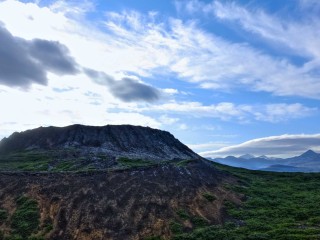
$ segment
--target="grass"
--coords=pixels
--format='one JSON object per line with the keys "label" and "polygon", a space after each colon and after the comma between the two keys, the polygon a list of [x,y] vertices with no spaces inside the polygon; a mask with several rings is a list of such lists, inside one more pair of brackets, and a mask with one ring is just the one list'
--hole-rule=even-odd
{"label": "grass", "polygon": [[0,225],[7,220],[8,216],[8,214],[6,210],[2,209],[0,209]]}
{"label": "grass", "polygon": [[180,209],[176,212],[177,214],[181,219],[186,220],[190,218],[190,217],[186,210],[182,209]]}
{"label": "grass", "polygon": [[184,167],[195,160],[184,160],[176,161],[169,160],[157,161],[142,159],[133,159],[126,157],[121,157],[117,159],[118,165],[108,165],[107,162],[113,160],[103,153],[97,153],[95,160],[81,156],[81,153],[76,151],[75,149],[69,148],[70,149],[56,150],[34,150],[17,152],[4,155],[0,155],[0,171],[17,171],[40,172],[46,171],[53,172],[86,172],[99,170],[126,169],[142,167],[148,167],[156,165],[172,164],[178,167]]}
{"label": "grass", "polygon": [[52,171],[58,172],[63,171],[70,171],[75,170],[75,163],[72,161],[62,161],[60,162],[53,167]]}
{"label": "grass", "polygon": [[[5,155],[0,155],[0,171],[22,171],[39,172],[43,171],[58,172],[68,171],[77,172],[81,171],[85,172],[90,171],[100,170],[110,168],[102,166],[106,166],[106,161],[110,161],[107,155],[101,153],[96,156],[98,157],[90,162],[87,158],[79,155],[75,150],[71,149],[65,149],[62,151],[49,151],[40,151],[36,150],[30,151],[23,151],[9,154]],[[150,160],[138,159],[133,159],[122,157],[117,160],[121,167],[126,168],[145,167],[155,165],[159,163]],[[110,167],[111,169],[114,167]]]}
{"label": "grass", "polygon": [[15,212],[13,214],[11,221],[11,228],[13,229],[13,233],[19,236],[16,237],[22,237],[22,239],[26,239],[33,233],[38,229],[40,215],[37,203],[36,201],[25,196],[21,196],[21,197],[17,199],[16,204],[17,204],[17,208]]}
{"label": "grass", "polygon": [[179,223],[175,221],[171,221],[169,225],[170,229],[173,234],[179,234],[183,232],[183,228],[182,224]]}
{"label": "grass", "polygon": [[211,202],[212,202],[217,199],[216,198],[213,194],[212,194],[208,192],[206,192],[201,195],[207,200]]}
{"label": "grass", "polygon": [[195,160],[190,159],[188,160],[184,160],[176,162],[175,165],[179,167],[184,167],[188,165],[190,163],[194,162]]}
{"label": "grass", "polygon": [[48,170],[49,163],[52,159],[46,154],[42,152],[27,151],[23,151],[23,152],[12,153],[7,155],[0,155],[0,169],[3,171],[14,171],[18,170],[23,171],[44,171]]}
{"label": "grass", "polygon": [[117,160],[118,163],[127,168],[141,167],[154,165],[155,163],[155,162],[147,160],[139,159],[131,159],[124,157],[122,157]]}
{"label": "grass", "polygon": [[208,224],[208,221],[203,218],[199,216],[193,216],[191,219],[192,225],[193,223],[194,228],[199,228],[208,226],[209,222]]}
{"label": "grass", "polygon": [[279,173],[252,171],[228,167],[218,164],[213,164],[218,168],[224,171],[231,173],[239,179],[239,184],[228,187],[233,191],[243,194],[247,200],[241,205],[237,206],[229,202],[224,202],[229,216],[229,221],[220,226],[210,226],[205,222],[199,224],[191,233],[175,233],[173,239],[190,240],[204,240],[208,239],[225,240],[266,239],[288,240],[313,239],[320,239],[320,179],[320,174],[288,173]]}

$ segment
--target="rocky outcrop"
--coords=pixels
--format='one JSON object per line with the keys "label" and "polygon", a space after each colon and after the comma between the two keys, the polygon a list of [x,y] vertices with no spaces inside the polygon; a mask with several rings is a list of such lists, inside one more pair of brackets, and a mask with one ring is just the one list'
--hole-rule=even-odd
{"label": "rocky outcrop", "polygon": [[114,157],[123,157],[159,160],[186,159],[197,159],[201,157],[183,144],[168,132],[146,127],[127,125],[109,125],[100,127],[79,125],[72,125],[67,127],[42,127],[18,133],[14,133],[9,137],[3,139],[0,143],[0,154],[4,154],[21,151],[30,150],[42,150],[63,149],[74,148],[89,153],[102,153]]}

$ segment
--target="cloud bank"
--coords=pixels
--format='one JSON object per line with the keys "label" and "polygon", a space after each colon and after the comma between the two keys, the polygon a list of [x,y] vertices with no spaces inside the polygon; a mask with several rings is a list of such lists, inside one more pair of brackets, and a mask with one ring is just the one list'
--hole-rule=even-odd
{"label": "cloud bank", "polygon": [[310,149],[315,151],[320,152],[320,134],[305,134],[293,135],[285,134],[287,135],[274,136],[263,138],[254,139],[237,145],[225,147],[215,151],[210,151],[199,153],[205,157],[216,157],[232,155],[237,156],[247,154],[252,154],[257,156],[264,155],[276,157],[286,157],[295,156],[300,154]]}

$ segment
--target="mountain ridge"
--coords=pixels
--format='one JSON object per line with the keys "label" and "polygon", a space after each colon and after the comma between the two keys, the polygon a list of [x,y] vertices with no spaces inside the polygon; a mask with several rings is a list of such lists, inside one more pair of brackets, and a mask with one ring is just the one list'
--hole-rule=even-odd
{"label": "mountain ridge", "polygon": [[[272,158],[265,156],[263,157],[265,158],[257,157],[252,156],[254,155],[246,154],[244,159],[243,155],[239,157],[232,156],[228,156],[224,158],[211,158],[210,160],[220,163],[236,167],[247,168],[247,169],[256,170],[272,171],[285,172],[289,170],[291,172],[320,172],[320,154],[310,149],[305,152],[297,156],[292,157],[288,158]],[[253,158],[249,158],[250,155]]]}
{"label": "mountain ridge", "polygon": [[114,158],[122,157],[139,158],[157,160],[187,159],[202,158],[168,132],[147,127],[128,125],[85,126],[85,125],[76,124],[64,127],[41,127],[17,133],[17,131],[7,138],[0,140],[0,154],[7,154],[12,152],[34,150],[66,149],[71,148],[75,148],[80,149],[86,153],[102,153]]}

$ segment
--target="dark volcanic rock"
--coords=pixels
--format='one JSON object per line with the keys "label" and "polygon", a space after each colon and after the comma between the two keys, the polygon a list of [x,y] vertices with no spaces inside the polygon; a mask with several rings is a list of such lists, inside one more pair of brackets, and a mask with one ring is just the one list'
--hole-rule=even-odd
{"label": "dark volcanic rock", "polygon": [[174,136],[168,132],[145,127],[126,125],[109,125],[100,127],[76,125],[66,127],[43,127],[18,133],[14,133],[9,137],[3,139],[0,143],[0,154],[4,154],[13,152],[29,150],[45,150],[75,148],[80,149],[86,152],[98,152],[107,154],[114,157],[121,157],[138,158],[158,160],[170,160],[175,158],[180,159],[188,159],[201,158],[178,140]]}

